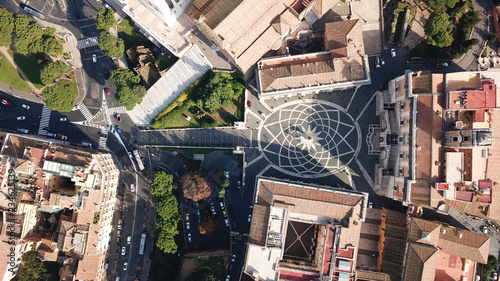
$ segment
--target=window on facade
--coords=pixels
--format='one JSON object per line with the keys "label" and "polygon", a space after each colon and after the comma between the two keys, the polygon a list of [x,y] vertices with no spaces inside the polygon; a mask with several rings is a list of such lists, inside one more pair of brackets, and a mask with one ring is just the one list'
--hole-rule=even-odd
{"label": "window on facade", "polygon": [[396,184],[394,187],[394,192],[398,192],[398,187]]}

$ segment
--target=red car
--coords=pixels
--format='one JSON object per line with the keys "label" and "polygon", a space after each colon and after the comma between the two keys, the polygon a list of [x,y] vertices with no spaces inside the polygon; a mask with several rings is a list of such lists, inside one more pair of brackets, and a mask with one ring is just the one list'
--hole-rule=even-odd
{"label": "red car", "polygon": [[104,88],[105,93],[108,95],[110,95],[110,90],[108,88]]}
{"label": "red car", "polygon": [[112,59],[115,66],[118,66],[119,62],[117,58],[113,57]]}
{"label": "red car", "polygon": [[250,101],[248,101],[248,107],[251,108],[252,108],[252,102]]}
{"label": "red car", "polygon": [[9,107],[13,107],[13,104],[10,102],[4,99],[0,98],[0,103]]}
{"label": "red car", "polygon": [[121,117],[120,114],[118,114],[117,113],[116,118],[119,123],[121,121]]}

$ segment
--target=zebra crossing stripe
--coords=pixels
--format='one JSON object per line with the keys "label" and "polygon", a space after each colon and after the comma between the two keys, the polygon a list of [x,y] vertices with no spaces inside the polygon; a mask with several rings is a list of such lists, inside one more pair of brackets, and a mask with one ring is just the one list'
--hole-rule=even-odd
{"label": "zebra crossing stripe", "polygon": [[[107,142],[107,136],[106,138],[102,137],[100,137],[99,140],[99,149],[105,149]],[[101,129],[101,133],[105,135],[109,134],[108,133],[108,131],[106,127],[102,127]]]}
{"label": "zebra crossing stripe", "polygon": [[77,44],[77,48],[79,49],[83,49],[88,47],[92,47],[98,45],[97,37],[91,37],[79,40],[78,40]]}
{"label": "zebra crossing stripe", "polygon": [[84,116],[87,121],[91,121],[93,118],[94,117],[89,110],[85,105],[83,102],[78,105],[80,111]]}
{"label": "zebra crossing stripe", "polygon": [[46,135],[47,131],[42,128],[48,127],[50,120],[51,111],[44,103],[42,110],[41,118],[39,126],[38,134],[41,135]]}

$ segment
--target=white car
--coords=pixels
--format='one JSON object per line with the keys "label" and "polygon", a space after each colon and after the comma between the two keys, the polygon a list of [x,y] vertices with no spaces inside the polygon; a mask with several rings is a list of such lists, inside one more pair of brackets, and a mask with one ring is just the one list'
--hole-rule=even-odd
{"label": "white car", "polygon": [[135,192],[135,184],[131,184],[130,186],[131,190],[131,192]]}
{"label": "white car", "polygon": [[485,225],[484,227],[483,225],[482,230],[484,234],[488,234],[488,229]]}
{"label": "white car", "polygon": [[123,269],[125,271],[127,271],[128,267],[128,262],[124,262]]}
{"label": "white car", "polygon": [[227,170],[225,173],[225,176],[228,180],[229,178],[229,173]]}
{"label": "white car", "polygon": [[97,62],[97,58],[96,54],[93,54],[92,57],[93,62],[96,63]]}
{"label": "white car", "polygon": [[190,222],[186,222],[186,229],[189,230],[190,230]]}
{"label": "white car", "polygon": [[63,122],[67,121],[67,118],[65,117],[63,117],[59,119],[61,120],[59,121]]}
{"label": "white car", "polygon": [[28,134],[31,132],[29,130],[22,128],[18,128],[17,130],[22,133]]}
{"label": "white car", "polygon": [[24,116],[19,116],[18,115],[17,120],[24,120],[27,118]]}
{"label": "white car", "polygon": [[25,104],[22,104],[22,107],[26,109],[30,109],[30,106]]}
{"label": "white car", "polygon": [[227,274],[226,279],[225,281],[230,281],[230,275],[228,275]]}
{"label": "white car", "polygon": [[236,257],[237,256],[233,254],[231,258],[231,262],[235,262]]}
{"label": "white car", "polygon": [[128,152],[128,155],[131,160],[133,160],[133,157],[131,152]]}
{"label": "white car", "polygon": [[227,218],[226,217],[225,222],[226,226],[229,226],[229,222]]}
{"label": "white car", "polygon": [[126,252],[126,247],[122,247],[121,254],[123,256],[125,256]]}
{"label": "white car", "polygon": [[392,58],[396,57],[396,52],[394,48],[393,48],[389,51],[391,52],[391,56]]}
{"label": "white car", "polygon": [[191,233],[188,233],[187,238],[188,236],[188,242],[191,242],[192,241],[191,237]]}
{"label": "white car", "polygon": [[369,201],[368,208],[373,208],[373,204],[374,203],[370,202]]}
{"label": "white car", "polygon": [[62,140],[67,140],[67,136],[63,135],[61,135],[60,138]]}
{"label": "white car", "polygon": [[248,222],[251,222],[252,216],[250,213],[248,217]]}
{"label": "white car", "polygon": [[129,236],[127,238],[127,244],[131,244],[131,240],[132,238],[133,237]]}
{"label": "white car", "polygon": [[49,137],[56,137],[57,135],[53,133],[49,133],[49,131],[46,135]]}
{"label": "white car", "polygon": [[220,200],[220,205],[222,210],[226,209],[224,207],[224,205],[222,201],[221,202]]}

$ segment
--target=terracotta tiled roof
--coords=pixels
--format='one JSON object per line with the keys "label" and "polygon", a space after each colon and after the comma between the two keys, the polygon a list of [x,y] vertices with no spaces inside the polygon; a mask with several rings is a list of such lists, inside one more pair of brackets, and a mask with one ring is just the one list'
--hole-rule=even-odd
{"label": "terracotta tiled roof", "polygon": [[252,221],[249,233],[249,243],[259,245],[264,247],[266,240],[267,229],[270,212],[270,207],[263,205],[255,204],[253,209],[252,216]]}
{"label": "terracotta tiled roof", "polygon": [[391,281],[390,277],[388,274],[381,272],[377,272],[362,270],[356,270],[357,278],[358,281]]}
{"label": "terracotta tiled roof", "polygon": [[491,113],[491,125],[490,125],[493,135],[493,140],[492,147],[489,148],[489,151],[486,172],[486,178],[489,178],[493,183],[491,194],[491,204],[489,208],[490,211],[489,216],[496,220],[500,220],[500,185],[497,184],[500,183],[500,173],[497,172],[500,171],[500,111],[496,110]]}
{"label": "terracotta tiled roof", "polygon": [[331,203],[343,205],[354,206],[360,202],[363,197],[358,195],[350,194],[346,192],[338,192],[324,191],[313,188],[306,188],[298,186],[275,182],[260,180],[259,193],[262,188],[266,189],[274,195],[281,195],[291,197],[306,199],[316,202],[318,201]]}
{"label": "terracotta tiled roof", "polygon": [[416,172],[416,179],[421,180],[438,180],[442,179],[441,168],[440,168],[443,162],[441,154],[442,146],[440,140],[443,134],[442,116],[443,112],[443,97],[435,95],[418,95],[417,131],[416,142],[417,147]]}
{"label": "terracotta tiled roof", "polygon": [[320,17],[324,15],[331,7],[341,0],[317,0],[312,9],[316,15],[317,15]]}
{"label": "terracotta tiled roof", "polygon": [[431,204],[431,190],[432,188],[430,184],[425,182],[414,182],[412,183],[411,184],[411,191],[410,200],[413,204],[430,206]]}
{"label": "terracotta tiled roof", "polygon": [[[410,242],[414,241],[421,242],[429,241],[429,243],[440,248],[447,253],[475,261],[481,263],[486,263],[488,255],[490,240],[488,236],[463,229],[459,229],[452,227],[443,225],[440,223],[417,218],[412,218],[412,220],[409,237]],[[421,239],[429,232],[429,240]],[[436,245],[435,243],[435,234],[440,234]]]}
{"label": "terracotta tiled roof", "polygon": [[362,40],[357,42],[356,42],[348,35],[351,31],[359,21],[358,19],[354,20],[350,20],[335,22],[330,22],[325,24],[325,44],[327,49],[332,51],[332,57],[346,57],[349,55],[355,55],[353,54],[348,54],[348,44],[362,44]]}
{"label": "terracotta tiled roof", "polygon": [[439,251],[437,248],[430,246],[419,244],[413,243],[409,243],[407,250],[407,254],[405,267],[403,280],[408,281],[415,281],[419,280],[426,281],[434,281],[436,266],[437,259]]}

